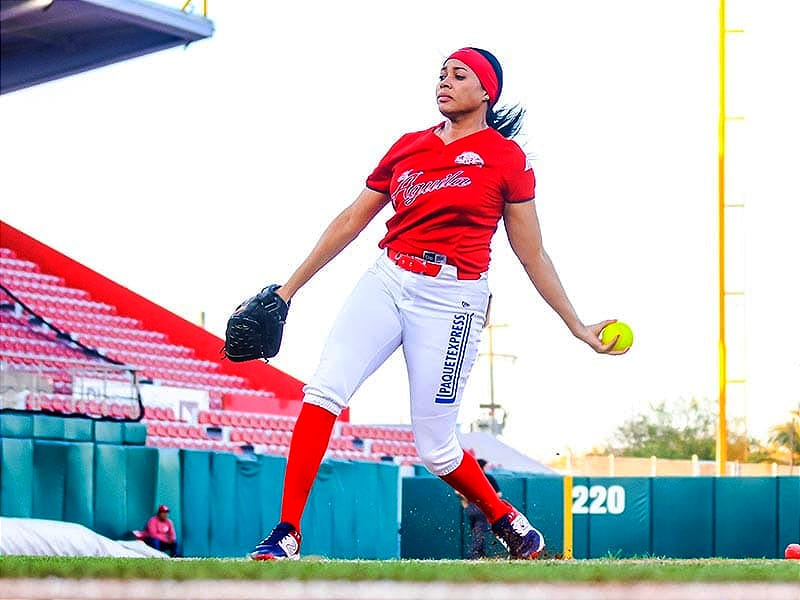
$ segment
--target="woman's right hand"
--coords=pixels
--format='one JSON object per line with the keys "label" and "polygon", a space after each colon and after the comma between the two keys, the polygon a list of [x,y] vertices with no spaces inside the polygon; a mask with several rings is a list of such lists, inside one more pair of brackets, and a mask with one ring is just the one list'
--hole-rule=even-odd
{"label": "woman's right hand", "polygon": [[603,344],[600,338],[602,330],[608,325],[617,322],[615,318],[590,325],[584,326],[575,333],[575,336],[582,340],[595,350],[598,354],[621,355],[626,353],[630,347],[623,350],[612,350],[619,336],[615,336],[609,343]]}

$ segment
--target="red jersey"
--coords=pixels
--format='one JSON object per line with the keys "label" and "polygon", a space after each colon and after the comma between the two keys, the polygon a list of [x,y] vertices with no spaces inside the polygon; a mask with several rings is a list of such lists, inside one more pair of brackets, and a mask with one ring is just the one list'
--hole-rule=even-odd
{"label": "red jersey", "polygon": [[535,176],[526,156],[518,144],[505,138],[493,128],[484,129],[447,144],[433,132],[441,125],[426,130],[403,135],[390,149],[367,179],[366,186],[373,190],[390,195],[395,213],[387,222],[387,233],[380,243],[379,247],[419,256],[426,250],[446,255],[448,263],[455,265],[461,272],[477,275],[489,269],[490,243],[507,202],[523,202],[534,198]]}
{"label": "red jersey", "polygon": [[148,521],[146,527],[146,533],[149,537],[154,538],[166,543],[172,543],[176,541],[176,536],[174,526],[172,522],[169,518],[163,521],[156,516],[152,516]]}

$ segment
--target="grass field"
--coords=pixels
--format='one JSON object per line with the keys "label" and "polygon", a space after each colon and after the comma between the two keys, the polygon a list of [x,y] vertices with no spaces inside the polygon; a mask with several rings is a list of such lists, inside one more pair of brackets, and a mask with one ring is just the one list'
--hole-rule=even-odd
{"label": "grass field", "polygon": [[738,560],[715,559],[689,560],[661,559],[603,559],[593,560],[513,562],[504,560],[472,561],[418,561],[414,560],[368,561],[327,560],[308,558],[299,561],[259,563],[237,559],[131,559],[4,556],[0,561],[0,578],[30,578],[59,577],[66,578],[180,580],[327,580],[370,581],[385,580],[419,582],[640,582],[800,582],[800,561],[756,559]]}

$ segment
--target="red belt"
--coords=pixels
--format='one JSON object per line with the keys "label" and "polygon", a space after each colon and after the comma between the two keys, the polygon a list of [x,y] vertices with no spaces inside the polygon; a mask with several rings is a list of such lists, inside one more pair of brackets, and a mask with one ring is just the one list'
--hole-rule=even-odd
{"label": "red belt", "polygon": [[[434,277],[438,275],[441,270],[442,264],[435,263],[409,254],[403,253],[387,248],[387,254],[389,259],[402,269],[415,273]],[[473,275],[462,272],[458,269],[457,278],[463,280],[476,280],[480,278],[480,275]]]}
{"label": "red belt", "polygon": [[436,277],[441,270],[441,264],[434,263],[415,256],[395,251],[387,247],[387,254],[390,259],[401,268],[411,272]]}

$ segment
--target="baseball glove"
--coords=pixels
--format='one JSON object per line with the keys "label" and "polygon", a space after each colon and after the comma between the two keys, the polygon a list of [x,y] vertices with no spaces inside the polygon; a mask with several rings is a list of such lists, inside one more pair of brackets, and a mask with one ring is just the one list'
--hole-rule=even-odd
{"label": "baseball glove", "polygon": [[273,284],[262,289],[260,293],[239,305],[227,322],[223,353],[230,361],[241,362],[257,359],[268,359],[274,357],[278,352],[281,344],[283,329],[288,312],[289,306],[275,291],[281,286]]}

